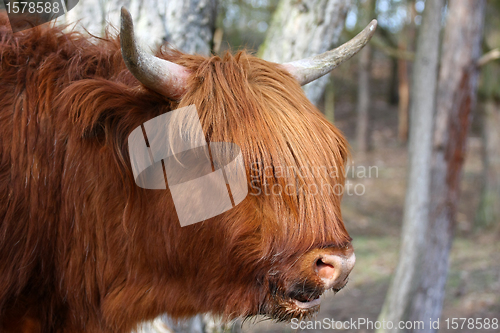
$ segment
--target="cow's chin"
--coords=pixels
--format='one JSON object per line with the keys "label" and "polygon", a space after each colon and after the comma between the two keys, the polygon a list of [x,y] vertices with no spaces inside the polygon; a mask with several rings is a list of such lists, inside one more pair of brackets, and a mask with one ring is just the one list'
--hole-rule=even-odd
{"label": "cow's chin", "polygon": [[[318,292],[305,294],[299,293],[288,293],[288,296],[276,294],[268,298],[265,305],[261,307],[261,314],[269,317],[274,320],[281,322],[288,322],[295,318],[301,320],[310,318],[314,316],[319,312],[321,303],[321,297],[325,291],[319,288]],[[346,286],[347,280],[344,285],[335,289],[330,290],[336,293]]]}
{"label": "cow's chin", "polygon": [[287,322],[295,318],[301,320],[312,317],[318,313],[320,309],[321,299],[319,295],[307,300],[305,299],[299,299],[288,297],[282,297],[274,296],[265,306],[261,308],[261,314],[279,322]]}

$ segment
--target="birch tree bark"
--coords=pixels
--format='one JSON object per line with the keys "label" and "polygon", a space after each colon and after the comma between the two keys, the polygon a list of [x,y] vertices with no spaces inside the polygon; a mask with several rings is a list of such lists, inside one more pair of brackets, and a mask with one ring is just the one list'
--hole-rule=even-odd
{"label": "birch tree bark", "polygon": [[445,0],[428,0],[426,2],[417,43],[412,90],[412,98],[410,109],[409,167],[408,184],[405,201],[402,236],[399,261],[380,315],[379,320],[389,321],[395,324],[393,328],[380,329],[376,332],[400,332],[396,324],[408,318],[411,303],[416,291],[415,287],[422,273],[421,266],[421,257],[425,250],[425,240],[428,222],[429,203],[430,170],[432,151],[433,115],[435,104],[439,55],[439,38],[441,27],[441,14]]}
{"label": "birch tree bark", "polygon": [[139,42],[144,46],[148,46],[153,47],[163,42],[166,35],[166,27],[162,19],[166,11],[167,0],[88,0],[80,2],[71,10],[66,15],[62,23],[72,24],[69,28],[85,33],[87,31],[92,34],[99,37],[103,37],[106,27],[112,34],[118,34],[120,23],[120,10],[123,5],[129,10],[134,20],[135,31]]}
{"label": "birch tree bark", "polygon": [[217,14],[217,0],[183,0],[167,1],[167,4],[164,22],[166,26],[166,41],[173,46],[186,53],[193,54],[210,55],[211,49],[213,45],[213,37],[215,30],[215,25]]}
{"label": "birch tree bark", "polygon": [[[344,26],[345,18],[351,2],[350,0],[305,0],[301,1],[287,0],[281,0],[274,14],[264,42],[260,47],[258,55],[265,60],[280,63],[296,60],[324,52],[332,48],[338,41]],[[308,84],[303,87],[307,97],[316,105],[323,93],[329,77],[325,76]]]}
{"label": "birch tree bark", "polygon": [[455,229],[456,210],[460,192],[461,173],[466,151],[466,142],[471,120],[471,111],[475,109],[479,71],[477,64],[481,51],[481,43],[484,20],[485,0],[462,0],[448,2],[448,16],[444,34],[443,50],[439,75],[433,148],[433,162],[432,166],[429,226],[426,238],[427,243],[423,258],[422,274],[417,284],[418,288],[412,303],[410,320],[423,320],[426,328],[417,332],[433,332],[438,331],[430,327],[429,320],[438,321],[442,310],[449,263],[449,253]]}
{"label": "birch tree bark", "polygon": [[120,24],[120,10],[123,5],[129,10],[134,20],[135,31],[140,43],[146,46],[154,47],[165,42],[169,43],[173,47],[190,54],[210,55],[217,14],[217,0],[86,0],[78,3],[65,17],[65,23],[76,23],[75,29],[82,31],[86,30],[95,35],[101,37],[109,23],[116,28],[114,33],[118,33],[118,28]]}

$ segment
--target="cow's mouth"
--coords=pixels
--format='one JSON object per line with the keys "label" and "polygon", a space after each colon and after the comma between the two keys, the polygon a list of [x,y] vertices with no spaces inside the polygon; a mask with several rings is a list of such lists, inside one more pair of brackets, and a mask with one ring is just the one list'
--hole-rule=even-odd
{"label": "cow's mouth", "polygon": [[299,297],[292,299],[293,302],[298,308],[303,309],[311,309],[315,307],[319,307],[321,303],[321,299],[320,296],[316,296],[318,297],[311,300],[312,299],[307,299],[303,297]]}
{"label": "cow's mouth", "polygon": [[294,318],[297,318],[301,320],[311,317],[319,311],[321,302],[321,296],[324,290],[320,290],[314,293],[303,292],[299,293],[295,292],[283,294],[274,294],[271,301],[262,309],[264,310],[262,314],[268,316],[277,321],[289,321]]}
{"label": "cow's mouth", "polygon": [[[286,293],[275,292],[271,302],[266,307],[262,308],[264,314],[278,321],[289,321],[294,318],[301,320],[312,317],[319,312],[321,303],[321,297],[326,290],[317,286],[316,287],[310,286],[308,288],[303,285],[301,287]],[[348,281],[340,287],[331,289],[330,290],[336,293],[342,289]]]}
{"label": "cow's mouth", "polygon": [[[308,309],[319,308],[319,307],[321,303],[321,297],[323,293],[323,291],[322,291],[318,293],[308,294],[297,294],[297,293],[290,297],[292,303],[293,302],[298,308],[303,309]],[[344,288],[347,283],[347,281],[346,280],[345,284],[338,288],[335,288],[331,289],[335,294]]]}

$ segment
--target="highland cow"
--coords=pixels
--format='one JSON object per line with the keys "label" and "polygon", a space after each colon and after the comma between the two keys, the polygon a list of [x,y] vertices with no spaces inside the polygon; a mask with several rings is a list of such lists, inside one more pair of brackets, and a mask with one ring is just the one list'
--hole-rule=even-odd
{"label": "highland cow", "polygon": [[[350,42],[325,54],[286,64],[269,63],[244,52],[207,57],[190,55],[164,47],[154,56],[138,48],[135,42],[131,16],[123,9],[120,38],[91,38],[75,32],[63,33],[62,28],[42,26],[13,34],[4,15],[0,19],[0,332],[54,332],[63,333],[94,332],[128,332],[144,321],[165,313],[175,318],[183,318],[200,313],[213,313],[227,319],[262,314],[278,320],[306,317],[318,311],[322,292],[331,289],[338,291],[343,287],[354,264],[353,248],[340,213],[341,194],[309,190],[344,184],[343,168],[349,155],[346,140],[337,128],[326,120],[305,96],[300,86],[329,72],[368,42],[375,28],[374,22]],[[127,143],[128,134],[146,121],[166,112],[195,104],[207,141],[234,142],[241,148],[248,180],[253,182],[246,199],[229,211],[199,223],[180,227],[169,190],[146,190],[134,184]],[[336,175],[306,172],[317,166],[329,166],[341,170]],[[257,187],[288,188],[287,192],[258,193]],[[262,171],[289,168],[302,171],[280,174]]]}

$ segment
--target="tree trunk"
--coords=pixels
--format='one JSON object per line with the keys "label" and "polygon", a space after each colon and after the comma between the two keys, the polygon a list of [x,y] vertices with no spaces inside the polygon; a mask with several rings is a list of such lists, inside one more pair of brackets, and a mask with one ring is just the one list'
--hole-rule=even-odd
{"label": "tree trunk", "polygon": [[448,7],[448,16],[444,36],[443,51],[439,76],[433,148],[433,160],[431,176],[431,201],[429,215],[429,226],[426,239],[427,243],[423,257],[422,274],[418,283],[418,290],[414,298],[409,320],[423,320],[426,328],[417,332],[436,332],[429,326],[429,320],[437,321],[441,316],[448,270],[449,254],[454,233],[456,211],[460,190],[461,171],[465,157],[466,146],[472,111],[475,107],[479,70],[476,64],[481,52],[481,42],[484,19],[485,0],[463,0],[459,1],[450,1]]}
{"label": "tree trunk", "polygon": [[500,220],[500,130],[500,103],[491,98],[485,104],[482,122],[483,140],[483,161],[484,167],[483,174],[483,186],[480,203],[476,215],[476,219],[475,223],[477,227],[483,228],[492,226]]}
{"label": "tree trunk", "polygon": [[[398,94],[399,98],[398,103],[398,138],[402,143],[406,143],[408,139],[409,116],[408,114],[410,98],[410,86],[408,76],[409,67],[407,59],[400,58],[397,60],[398,82]],[[405,26],[399,37],[398,48],[404,52],[413,51],[412,46],[414,42],[415,34],[415,28],[414,21],[416,14],[415,5],[415,1],[408,1],[408,16],[411,22]]]}
{"label": "tree trunk", "polygon": [[67,23],[71,24],[69,30],[75,29],[84,33],[87,31],[92,34],[99,37],[103,36],[108,25],[112,26],[110,32],[114,34],[118,33],[120,25],[120,10],[123,5],[129,10],[134,20],[135,32],[140,43],[145,45],[152,46],[161,44],[166,34],[165,28],[160,13],[164,12],[167,0],[87,0],[81,1],[71,10],[67,13],[61,23]]}
{"label": "tree trunk", "polygon": [[[398,137],[401,142],[406,143],[408,138],[408,115],[410,91],[408,75],[408,71],[407,60],[403,59],[398,59],[397,72],[398,70],[398,94],[399,98],[398,103]],[[400,48],[406,50],[406,46],[404,42],[400,46]]]}
{"label": "tree trunk", "polygon": [[379,320],[390,321],[395,324],[393,329],[381,329],[376,332],[398,332],[397,323],[408,318],[409,311],[412,299],[415,293],[415,286],[421,274],[421,256],[424,251],[428,219],[429,203],[430,170],[432,151],[432,141],[433,113],[435,106],[439,52],[439,39],[441,24],[441,14],[445,0],[428,0],[426,4],[418,38],[414,70],[414,80],[412,86],[412,100],[410,108],[411,124],[410,129],[408,186],[406,196],[402,235],[402,240],[398,265],[380,315]]}
{"label": "tree trunk", "polygon": [[[369,43],[360,51],[359,60],[358,79],[357,112],[356,137],[357,151],[362,159],[368,149],[369,125],[369,111],[371,98],[370,95],[370,83],[371,61],[371,55],[372,51]],[[369,23],[374,15],[375,7],[375,1],[371,0],[366,0],[361,9],[362,10],[359,21],[361,26],[363,26]]]}
{"label": "tree trunk", "polygon": [[329,121],[329,122],[334,123],[335,113],[335,90],[332,76],[329,76],[329,79],[327,84],[325,88],[324,109],[325,118]]}
{"label": "tree trunk", "polygon": [[135,32],[140,43],[153,47],[168,42],[174,47],[187,53],[194,54],[210,55],[217,11],[217,0],[190,0],[186,1],[175,0],[88,0],[82,1],[65,15],[64,23],[76,23],[76,29],[83,32],[87,31],[99,37],[103,36],[108,23],[118,29],[120,25],[120,10],[123,5],[130,11],[134,20]]}
{"label": "tree trunk", "polygon": [[167,1],[167,3],[165,15],[163,21],[166,27],[167,34],[166,41],[176,48],[186,53],[193,54],[210,55],[213,44],[213,37],[215,30],[215,23],[217,15],[217,0],[181,0],[173,1]]}
{"label": "tree trunk", "polygon": [[[264,42],[259,49],[259,56],[266,60],[281,63],[296,60],[327,51],[337,42],[344,26],[345,17],[350,6],[350,0],[305,0],[301,1],[281,0],[274,14]],[[324,93],[325,87],[328,81],[328,76],[325,76],[308,84],[303,87],[307,97],[316,105]]]}
{"label": "tree trunk", "polygon": [[102,0],[86,0],[85,3],[81,1],[71,10],[63,16],[57,19],[56,23],[63,24],[71,24],[67,30],[69,31],[74,29],[83,33],[87,31],[93,35],[100,37],[104,35],[106,24],[105,13],[107,1]]}
{"label": "tree trunk", "polygon": [[362,158],[368,150],[368,128],[369,118],[370,96],[370,90],[371,48],[368,43],[360,52],[359,61],[358,86],[357,107],[356,139],[357,151]]}

